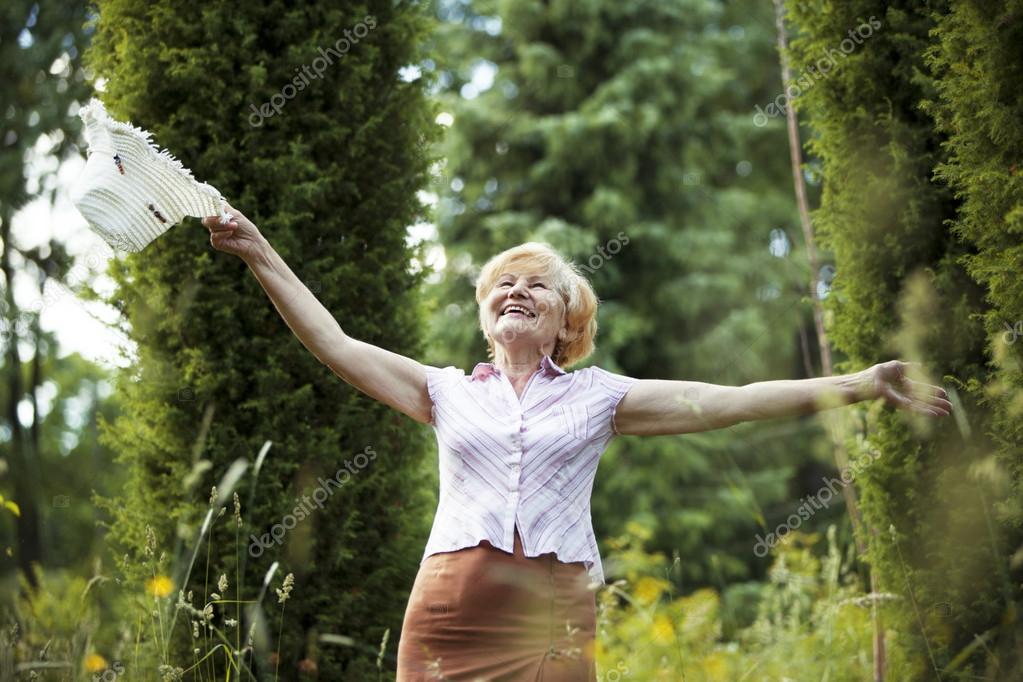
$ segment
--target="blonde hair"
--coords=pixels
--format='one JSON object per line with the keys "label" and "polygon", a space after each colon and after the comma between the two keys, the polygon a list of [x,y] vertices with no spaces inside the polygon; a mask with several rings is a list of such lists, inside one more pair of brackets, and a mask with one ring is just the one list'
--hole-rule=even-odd
{"label": "blonde hair", "polygon": [[[594,340],[598,328],[596,316],[599,301],[590,283],[581,273],[576,265],[564,258],[548,244],[539,242],[527,242],[506,250],[490,258],[482,268],[476,282],[476,301],[479,305],[496,284],[499,276],[510,268],[517,267],[524,273],[539,274],[550,277],[555,291],[560,294],[565,306],[566,340],[556,339],[555,348],[551,355],[552,360],[561,367],[566,368],[587,358],[594,350]],[[485,324],[485,312],[480,304],[479,315],[480,327],[487,341],[489,358],[493,361],[495,348],[493,339],[487,332]]]}

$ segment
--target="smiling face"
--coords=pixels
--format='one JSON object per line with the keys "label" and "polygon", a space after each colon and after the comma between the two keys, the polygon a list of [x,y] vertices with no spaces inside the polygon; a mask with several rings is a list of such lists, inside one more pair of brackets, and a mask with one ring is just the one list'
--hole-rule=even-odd
{"label": "smiling face", "polygon": [[[568,367],[586,358],[593,352],[597,326],[596,315],[599,301],[590,284],[574,264],[568,261],[549,244],[542,242],[525,242],[494,255],[485,263],[476,277],[474,286],[480,328],[486,337],[489,357],[493,361],[523,365],[534,361],[538,354],[548,354],[559,367]],[[522,307],[519,311],[507,310],[513,305]]]}
{"label": "smiling face", "polygon": [[565,302],[556,290],[550,276],[534,272],[528,273],[509,270],[500,274],[490,292],[480,303],[487,332],[496,344],[509,348],[513,346],[534,346],[553,356],[554,344],[559,335],[564,336],[565,316]]}

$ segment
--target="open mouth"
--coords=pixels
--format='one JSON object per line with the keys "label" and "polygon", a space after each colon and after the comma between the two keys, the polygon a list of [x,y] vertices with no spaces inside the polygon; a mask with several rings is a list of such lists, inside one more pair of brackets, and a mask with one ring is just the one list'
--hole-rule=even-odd
{"label": "open mouth", "polygon": [[506,307],[502,312],[500,316],[506,316],[519,317],[523,319],[532,319],[536,317],[536,314],[522,306],[512,304]]}

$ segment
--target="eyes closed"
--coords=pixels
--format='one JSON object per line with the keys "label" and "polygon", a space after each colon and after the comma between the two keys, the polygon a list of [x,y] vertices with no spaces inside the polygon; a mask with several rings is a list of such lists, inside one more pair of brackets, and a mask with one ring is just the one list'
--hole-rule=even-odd
{"label": "eyes closed", "polygon": [[[505,280],[498,284],[499,288],[507,285],[509,286],[513,283],[509,280]],[[546,285],[541,282],[536,282],[530,286],[534,287],[539,286],[546,289]]]}

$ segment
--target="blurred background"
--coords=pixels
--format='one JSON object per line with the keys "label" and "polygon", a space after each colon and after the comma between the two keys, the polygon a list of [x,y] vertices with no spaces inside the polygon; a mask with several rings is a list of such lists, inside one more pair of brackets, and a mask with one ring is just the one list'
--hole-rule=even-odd
{"label": "blurred background", "polygon": [[266,3],[106,0],[97,3],[11,1],[0,8],[0,220],[3,342],[0,441],[0,679],[393,679],[401,622],[437,504],[437,452],[433,431],[353,390],[303,349],[242,261],[214,251],[199,220],[187,219],[137,255],[114,252],[88,226],[67,197],[88,153],[77,111],[96,96],[114,117],[138,125],[251,219],[350,335],[437,366],[471,367],[487,358],[474,298],[474,277],[490,255],[525,241],[546,241],[584,269],[601,299],[596,353],[584,362],[630,376],[734,385],[853,372],[893,358],[920,363],[919,379],[946,387],[956,408],[947,420],[920,418],[874,403],[682,436],[617,437],[602,457],[591,513],[608,581],[598,594],[599,680],[1023,680],[1023,370],[1023,2],[792,2],[684,0],[469,0]]}

